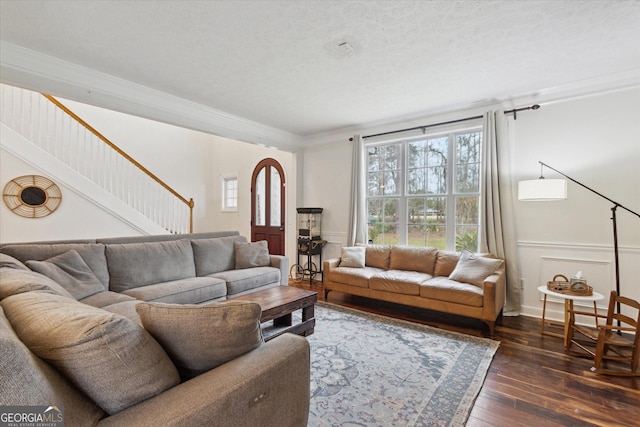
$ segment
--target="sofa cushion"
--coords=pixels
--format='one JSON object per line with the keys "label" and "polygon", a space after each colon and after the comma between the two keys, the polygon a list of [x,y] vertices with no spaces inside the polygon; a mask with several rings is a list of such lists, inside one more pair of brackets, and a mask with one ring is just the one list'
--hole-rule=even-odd
{"label": "sofa cushion", "polygon": [[385,271],[381,269],[370,267],[363,268],[343,267],[339,266],[324,272],[328,280],[332,282],[365,288],[369,288],[369,279],[375,274]]}
{"label": "sofa cushion", "polygon": [[74,249],[78,253],[105,287],[109,285],[109,273],[105,256],[105,248],[103,244],[87,243],[54,243],[52,244],[18,244],[2,247],[3,252],[10,255],[23,262],[30,260],[42,261],[64,253]]}
{"label": "sofa cushion", "polygon": [[209,277],[214,277],[225,281],[226,283],[228,296],[235,295],[253,289],[272,284],[280,284],[280,270],[273,267],[255,267],[253,268],[227,271],[210,275]]}
{"label": "sofa cushion", "polygon": [[141,326],[142,326],[141,322],[136,310],[136,305],[143,302],[138,300],[131,301],[125,301],[119,302],[102,307],[103,310],[120,315],[128,319]]}
{"label": "sofa cushion", "polygon": [[28,270],[16,269],[8,267],[0,267],[0,274],[1,281],[0,286],[0,300],[15,294],[30,292],[41,292],[59,295],[70,299],[74,299],[72,295],[59,284],[47,277],[34,271]]}
{"label": "sofa cushion", "polygon": [[250,242],[234,242],[235,264],[235,269],[243,269],[255,267],[262,267],[270,265],[270,260],[267,241]]}
{"label": "sofa cushion", "polygon": [[195,304],[223,297],[227,294],[226,283],[222,280],[210,277],[191,277],[193,278],[182,279],[145,286],[139,287],[124,291],[123,294],[130,296],[143,301],[188,304]]}
{"label": "sofa cushion", "polygon": [[342,248],[339,266],[345,267],[364,268],[365,266],[365,258],[366,248],[363,246],[357,246],[353,247],[342,247]]}
{"label": "sofa cushion", "polygon": [[471,284],[454,281],[444,277],[435,277],[420,284],[420,296],[425,298],[477,307],[482,307],[483,303],[483,289]]}
{"label": "sofa cushion", "polygon": [[424,281],[433,278],[429,274],[412,271],[398,270],[388,270],[376,274],[371,277],[369,281],[369,288],[379,290],[408,295],[419,295],[419,285]]}
{"label": "sofa cushion", "polygon": [[200,277],[215,273],[235,269],[235,262],[234,242],[247,242],[246,238],[242,236],[230,236],[224,237],[204,239],[195,239],[190,241],[193,251],[196,270],[196,275]]}
{"label": "sofa cushion", "polygon": [[9,255],[4,253],[0,253],[0,267],[4,267],[25,270],[30,270],[27,266],[17,259]]}
{"label": "sofa cushion", "polygon": [[428,247],[396,246],[392,246],[390,252],[390,257],[389,270],[395,270],[416,271],[433,275],[438,251],[436,248]]}
{"label": "sofa cushion", "polygon": [[122,316],[89,306],[68,298],[42,293],[30,292],[11,296],[0,303],[18,336],[30,350],[53,365],[82,391],[108,413],[112,414],[160,393],[180,382],[176,368],[159,344],[140,326]]}
{"label": "sofa cushion", "polygon": [[452,273],[456,266],[460,256],[460,252],[450,251],[444,251],[440,250],[438,253],[433,276],[441,276],[448,277]]}
{"label": "sofa cushion", "polygon": [[477,286],[482,287],[485,279],[492,274],[499,268],[503,261],[501,259],[487,258],[475,255],[468,251],[463,251],[453,272],[449,275],[449,279],[460,282],[469,283]]}
{"label": "sofa cushion", "polygon": [[79,301],[85,304],[95,307],[100,308],[121,302],[130,301],[136,301],[136,298],[123,294],[110,291],[104,291],[99,293],[95,294],[81,300]]}
{"label": "sofa cushion", "polygon": [[32,260],[26,261],[27,266],[33,270],[42,274],[50,278],[55,281],[67,290],[75,299],[79,300],[106,290],[104,286],[82,258],[77,251],[71,250],[64,253],[48,259],[44,261],[36,261]]}
{"label": "sofa cushion", "polygon": [[236,301],[212,303],[197,306],[154,303],[141,303],[137,305],[137,310],[145,329],[153,335],[167,352],[177,367],[183,380],[189,379],[259,347],[263,342],[260,325],[261,307],[256,303]]}
{"label": "sofa cushion", "polygon": [[391,247],[387,245],[366,245],[365,264],[367,266],[383,269],[389,269]]}
{"label": "sofa cushion", "polygon": [[55,369],[34,355],[17,336],[0,306],[0,376],[2,385],[0,393],[0,406],[16,406],[20,405],[55,406],[64,407],[64,417],[65,425],[71,426],[78,425],[94,425],[106,414],[93,402],[71,385],[67,379]]}
{"label": "sofa cushion", "polygon": [[195,277],[195,267],[192,248],[188,240],[183,240],[159,242],[120,244],[111,244],[106,246],[106,255],[110,276],[109,289],[116,292],[122,292],[133,288],[180,279]]}

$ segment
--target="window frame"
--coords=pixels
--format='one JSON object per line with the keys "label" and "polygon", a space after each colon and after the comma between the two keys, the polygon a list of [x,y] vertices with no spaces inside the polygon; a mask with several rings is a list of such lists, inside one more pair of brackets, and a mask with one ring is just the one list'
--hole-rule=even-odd
{"label": "window frame", "polygon": [[[446,204],[444,225],[446,229],[445,240],[445,250],[456,250],[457,231],[459,227],[467,225],[475,226],[477,230],[477,246],[474,251],[479,249],[481,226],[481,210],[483,154],[484,146],[482,125],[478,123],[464,126],[446,127],[429,132],[390,139],[365,142],[365,178],[367,190],[365,198],[365,210],[367,214],[367,239],[371,239],[370,234],[371,224],[369,214],[370,200],[381,200],[383,210],[387,200],[398,199],[397,206],[397,222],[384,222],[384,210],[381,211],[382,227],[393,224],[397,226],[398,241],[389,243],[383,240],[380,244],[409,244],[409,200],[413,198],[435,198],[442,197]],[[431,140],[447,136],[446,178],[445,183],[447,192],[441,194],[428,192],[428,180],[425,184],[425,192],[421,194],[408,194],[409,170],[409,144],[424,140]],[[399,190],[396,194],[390,195],[380,194],[371,196],[369,176],[370,172],[370,157],[368,153],[370,148],[380,148],[391,145],[399,145],[398,164],[400,172],[400,178],[398,184]],[[477,191],[459,193],[456,176],[460,162],[457,147],[458,143],[457,135],[478,133],[479,137],[479,147],[477,155],[477,162],[471,162],[477,165],[478,173],[478,184]],[[456,216],[456,203],[460,197],[477,197],[477,224],[458,224]],[[429,165],[424,163],[425,173],[428,173]]]}
{"label": "window frame", "polygon": [[[238,176],[236,175],[225,175],[221,177],[221,185],[222,189],[221,194],[221,212],[238,212],[238,203],[239,195]],[[235,188],[231,189],[228,186],[229,183],[235,183]],[[229,193],[233,190],[235,193],[235,197],[229,197]],[[235,204],[229,204],[229,201],[235,201]]]}

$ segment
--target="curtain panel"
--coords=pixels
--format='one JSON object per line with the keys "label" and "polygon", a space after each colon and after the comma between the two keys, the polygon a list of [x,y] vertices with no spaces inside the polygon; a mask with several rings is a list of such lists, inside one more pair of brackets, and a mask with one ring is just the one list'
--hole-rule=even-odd
{"label": "curtain panel", "polygon": [[506,264],[506,302],[503,311],[503,315],[518,315],[520,311],[520,279],[514,206],[514,195],[512,182],[511,161],[511,149],[513,141],[510,137],[509,124],[503,110],[485,112],[483,119],[483,170],[481,198],[480,248],[481,252],[489,252],[500,258],[504,259]]}
{"label": "curtain panel", "polygon": [[348,242],[351,247],[357,243],[366,243],[367,231],[366,182],[366,171],[364,141],[360,135],[354,135],[353,139],[351,189]]}

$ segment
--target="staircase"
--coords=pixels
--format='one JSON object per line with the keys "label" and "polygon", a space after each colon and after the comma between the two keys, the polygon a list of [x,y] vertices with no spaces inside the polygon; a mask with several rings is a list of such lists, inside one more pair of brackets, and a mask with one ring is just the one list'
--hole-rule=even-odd
{"label": "staircase", "polygon": [[2,125],[2,147],[14,155],[37,169],[44,171],[54,180],[60,182],[145,234],[186,233],[193,231],[192,213],[194,204],[192,199],[187,200],[76,115],[53,97],[6,85],[0,83],[0,121]]}

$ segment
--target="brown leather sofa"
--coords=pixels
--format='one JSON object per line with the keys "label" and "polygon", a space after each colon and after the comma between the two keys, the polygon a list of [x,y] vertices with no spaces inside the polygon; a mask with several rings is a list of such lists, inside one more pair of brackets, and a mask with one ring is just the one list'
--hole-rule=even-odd
{"label": "brown leather sofa", "polygon": [[349,294],[411,306],[479,319],[488,324],[490,336],[493,336],[495,323],[502,310],[505,300],[505,271],[504,262],[486,254],[459,253],[426,247],[391,246],[366,245],[364,251],[364,265],[352,262],[352,257],[345,254],[345,247],[341,258],[326,260],[323,264],[323,279],[326,298],[330,291],[337,291]]}

